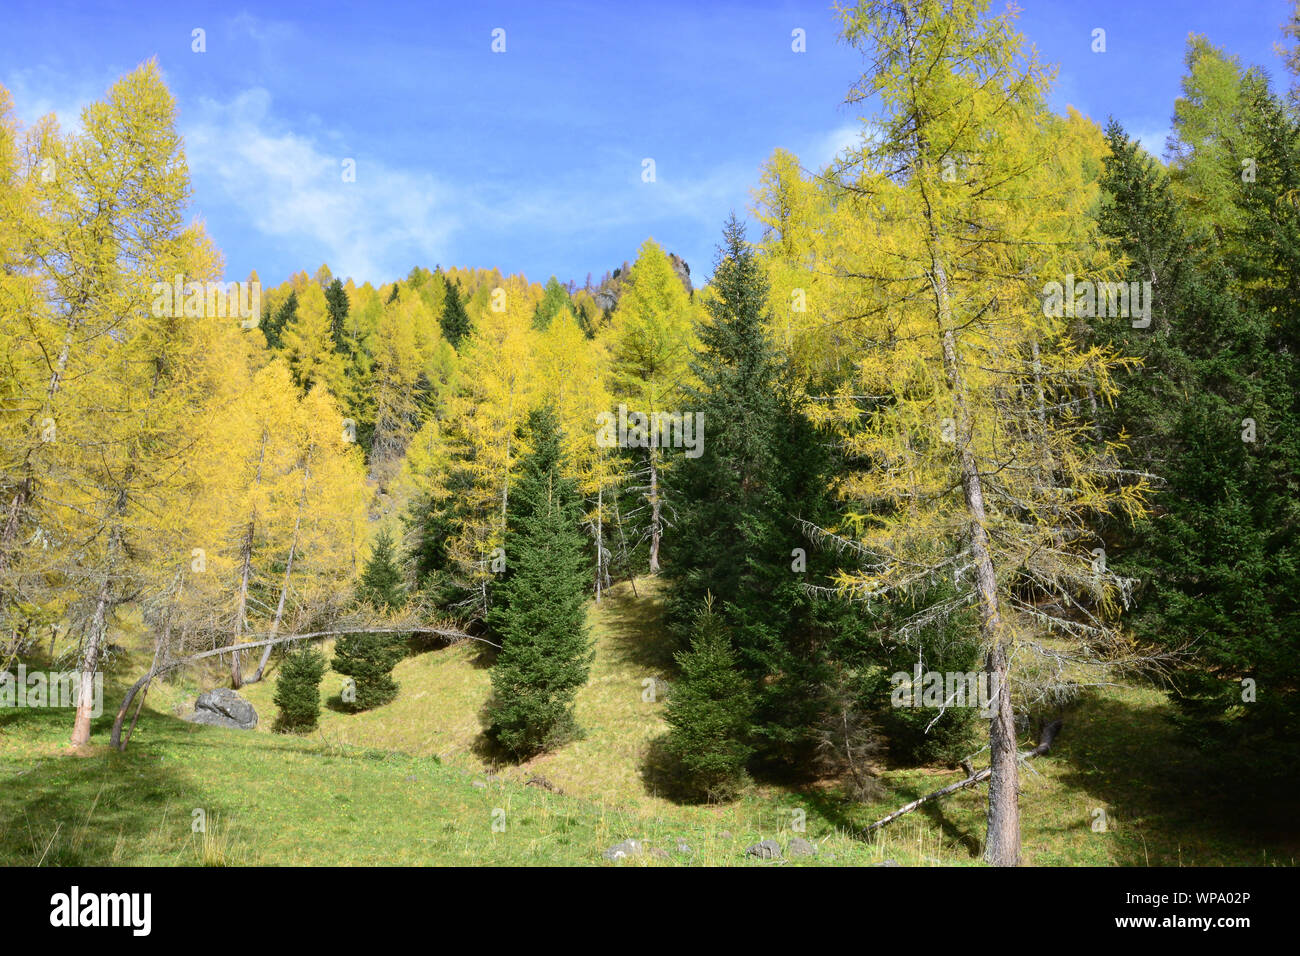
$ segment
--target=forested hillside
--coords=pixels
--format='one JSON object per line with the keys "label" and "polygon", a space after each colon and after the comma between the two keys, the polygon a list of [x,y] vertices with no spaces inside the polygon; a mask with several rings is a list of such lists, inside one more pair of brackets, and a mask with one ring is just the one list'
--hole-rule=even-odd
{"label": "forested hillside", "polygon": [[[52,116],[25,128],[0,87],[0,670],[74,671],[81,683],[65,732],[78,752],[188,746],[159,701],[225,687],[262,712],[259,729],[316,740],[328,731],[416,761],[452,749],[470,772],[558,767],[595,799],[605,767],[626,810],[812,802],[848,861],[890,827],[858,826],[951,783],[967,799],[987,782],[983,822],[935,837],[993,865],[1021,864],[1025,781],[1067,746],[1097,743],[1119,776],[1157,765],[1201,769],[1223,800],[1278,804],[1300,759],[1300,78],[1273,77],[1192,35],[1167,157],[1151,156],[1118,121],[1050,109],[1051,74],[1015,25],[977,0],[859,3],[839,14],[843,41],[862,53],[863,73],[845,92],[861,134],[823,168],[779,148],[755,175],[752,210],[719,211],[710,279],[652,238],[578,282],[426,261],[392,283],[309,264],[277,285],[231,275],[195,213],[176,104],[155,61],[126,74],[66,132]],[[0,714],[0,736],[55,756],[49,721]],[[565,748],[601,755],[635,726],[634,753],[574,770]],[[281,744],[270,738],[241,773],[268,774]],[[1294,832],[1258,838],[1275,857],[1294,856]],[[620,699],[656,716],[620,724]],[[1098,832],[1089,802],[1067,824]]]}

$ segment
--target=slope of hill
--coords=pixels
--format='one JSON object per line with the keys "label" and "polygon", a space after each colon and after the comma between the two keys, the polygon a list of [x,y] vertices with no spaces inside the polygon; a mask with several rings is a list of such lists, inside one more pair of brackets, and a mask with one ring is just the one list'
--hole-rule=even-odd
{"label": "slope of hill", "polygon": [[[866,865],[892,859],[904,865],[970,865],[978,862],[984,807],[983,791],[964,791],[902,819],[866,842],[847,832],[922,794],[959,778],[948,770],[885,771],[885,794],[872,805],[846,802],[832,780],[798,790],[762,783],[734,805],[681,806],[657,794],[647,757],[663,726],[663,685],[646,683],[669,675],[655,582],[642,581],[635,597],[624,583],[590,611],[597,652],[590,681],[577,700],[585,738],[521,766],[491,766],[481,757],[479,713],[489,689],[488,673],[474,648],[465,644],[415,653],[396,668],[401,694],[388,706],[353,716],[325,706],[317,735],[287,738],[270,732],[274,679],[245,689],[263,717],[259,730],[249,732],[194,726],[177,717],[196,689],[188,682],[155,687],[126,754],[98,746],[78,755],[67,752],[65,711],[10,711],[0,718],[0,863],[58,865],[221,864],[438,864],[592,865],[605,863],[605,851],[628,838],[643,841],[646,851],[618,865],[772,865],[746,855],[746,848],[762,839],[808,838],[819,852],[799,864]],[[1025,775],[1022,820],[1028,863],[1104,865],[1292,864],[1297,849],[1285,840],[1284,808],[1258,808],[1249,821],[1222,809],[1207,781],[1189,781],[1175,768],[1194,765],[1173,745],[1164,696],[1153,691],[1115,690],[1087,699],[1071,712],[1057,748]],[[93,739],[103,742],[121,685],[148,662],[137,649],[120,658]],[[335,694],[339,679],[329,674],[322,693]]]}

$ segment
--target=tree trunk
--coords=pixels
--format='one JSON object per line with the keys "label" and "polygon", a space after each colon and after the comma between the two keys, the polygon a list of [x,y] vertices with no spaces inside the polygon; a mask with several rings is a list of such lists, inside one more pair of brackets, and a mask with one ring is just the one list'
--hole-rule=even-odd
{"label": "tree trunk", "polygon": [[21,517],[28,500],[32,484],[32,478],[28,476],[22,480],[12,499],[8,509],[3,530],[0,534],[0,575],[8,570],[10,561],[9,556],[13,548]]}
{"label": "tree trunk", "polygon": [[639,597],[635,583],[635,577],[628,554],[626,538],[618,502],[617,495],[614,497],[614,515],[620,538],[622,559],[627,570],[629,583],[635,597]]}
{"label": "tree trunk", "polygon": [[985,857],[987,864],[998,866],[1018,866],[1020,861],[1020,836],[1018,794],[1018,761],[1014,716],[1011,705],[1005,644],[997,643],[989,650],[986,661],[986,671],[992,687],[997,687],[996,711],[991,719],[989,741],[991,754]]}
{"label": "tree trunk", "polygon": [[651,517],[649,563],[649,573],[654,574],[660,573],[659,554],[661,531],[660,520],[661,514],[658,487],[658,464],[653,446],[648,454],[650,473],[650,493]]}
{"label": "tree trunk", "polygon": [[[33,449],[30,445],[26,450],[20,471],[28,472],[20,483],[8,509],[3,529],[0,533],[0,576],[9,570],[23,511],[32,497],[35,479],[31,473]],[[68,326],[62,346],[54,367],[51,371],[42,412],[47,416],[52,415],[54,399],[59,390],[62,376],[68,364],[75,333],[80,323],[75,311],[68,319]],[[80,305],[84,306],[89,296],[83,292],[80,298]],[[34,414],[29,420],[29,424],[34,423]]]}
{"label": "tree trunk", "polygon": [[[238,644],[244,628],[247,610],[247,596],[257,515],[255,507],[249,519],[246,535],[241,548],[241,574],[240,587],[234,623],[234,644]],[[231,680],[233,689],[239,689],[242,685],[242,652],[236,651],[231,656]],[[253,488],[259,487],[265,458],[265,451],[269,436],[263,429]]]}
{"label": "tree trunk", "polygon": [[[250,573],[252,548],[255,527],[254,521],[250,520],[241,547],[241,564],[240,587],[235,614],[233,643],[238,644],[243,631],[247,609],[247,596]],[[239,689],[242,685],[241,651],[234,651],[231,656],[230,670],[232,689]]]}
{"label": "tree trunk", "polygon": [[511,437],[507,435],[506,454],[506,460],[505,475],[503,479],[502,507],[501,511],[504,531],[505,525],[508,520],[509,474],[509,469],[511,461],[512,446]]}
{"label": "tree trunk", "polygon": [[[295,524],[294,534],[286,564],[285,575],[274,618],[270,631],[271,636],[275,636],[281,624],[295,556],[301,517],[300,513]],[[258,683],[262,678],[274,645],[267,645],[263,651],[256,672],[246,683]]]}
{"label": "tree trunk", "polygon": [[937,235],[931,267],[939,312],[944,364],[955,400],[959,463],[964,498],[970,517],[970,544],[980,611],[981,637],[987,650],[986,673],[991,692],[997,690],[997,711],[990,721],[989,737],[991,760],[985,860],[994,866],[1016,866],[1019,862],[1018,768],[1013,714],[1011,706],[1006,651],[1003,639],[995,571],[988,540],[982,482],[971,445],[973,431],[969,408],[965,400],[965,385],[957,358],[945,266],[937,252]]}
{"label": "tree trunk", "polygon": [[105,632],[111,584],[112,568],[111,562],[101,583],[92,620],[89,630],[80,668],[77,705],[74,726],[70,741],[72,746],[79,747],[89,742],[91,717],[94,706],[94,678],[97,671]]}
{"label": "tree trunk", "polygon": [[[169,650],[172,626],[170,608],[164,628],[155,645],[155,653],[148,674],[150,678],[157,673],[160,658],[165,650]],[[131,737],[146,700],[150,682],[147,681],[137,703],[129,726],[126,731],[125,740],[120,749],[124,749]],[[121,714],[114,723],[115,730],[120,730]],[[116,739],[113,746],[117,746]]]}

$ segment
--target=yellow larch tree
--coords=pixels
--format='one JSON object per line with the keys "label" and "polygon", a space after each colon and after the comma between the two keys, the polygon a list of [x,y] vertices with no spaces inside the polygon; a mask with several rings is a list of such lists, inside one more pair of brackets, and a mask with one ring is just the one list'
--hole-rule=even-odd
{"label": "yellow larch tree", "polygon": [[607,334],[610,351],[610,388],[616,400],[627,406],[627,414],[646,416],[649,434],[644,453],[644,464],[634,481],[646,500],[645,536],[649,543],[649,572],[659,572],[659,551],[663,528],[663,502],[660,478],[666,457],[658,442],[659,430],[654,426],[657,414],[674,411],[688,378],[695,316],[689,297],[663,249],[650,238],[641,247],[627,277]]}
{"label": "yellow larch tree", "polygon": [[801,226],[782,225],[786,209],[766,209],[771,253],[790,235],[793,254],[782,268],[823,274],[809,323],[823,323],[842,344],[844,375],[828,395],[809,395],[809,415],[836,433],[853,467],[839,485],[847,505],[842,526],[826,533],[855,557],[836,582],[843,596],[904,606],[943,576],[957,584],[957,594],[901,626],[895,638],[971,603],[977,607],[991,707],[989,742],[991,761],[986,860],[1012,866],[1020,859],[1016,736],[1012,699],[1012,671],[1056,670],[1081,657],[1100,663],[1121,644],[1111,618],[1124,600],[1126,583],[1098,567],[1092,551],[1100,542],[1090,523],[1111,512],[1140,513],[1143,487],[1120,480],[1113,449],[1093,437],[1087,393],[1104,402],[1114,391],[1110,372],[1125,361],[1108,351],[1080,346],[1069,323],[1044,306],[1045,283],[1071,275],[1102,281],[1114,273],[1085,214],[1096,195],[1072,149],[1082,133],[1045,110],[1046,73],[1022,44],[1009,16],[989,17],[987,0],[863,2],[843,11],[845,39],[863,51],[870,69],[849,93],[851,104],[877,99],[882,109],[859,143],[823,174],[824,198],[808,197],[805,187],[773,188],[793,179],[788,163],[769,171],[769,196],[794,196],[789,210],[816,216]]}

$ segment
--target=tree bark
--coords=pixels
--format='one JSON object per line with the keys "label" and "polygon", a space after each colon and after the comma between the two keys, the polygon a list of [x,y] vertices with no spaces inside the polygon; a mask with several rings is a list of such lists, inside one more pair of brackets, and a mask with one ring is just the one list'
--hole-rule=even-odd
{"label": "tree bark", "polygon": [[939,250],[939,236],[932,230],[932,275],[939,315],[944,365],[955,401],[959,465],[964,499],[970,516],[969,535],[980,614],[981,636],[987,651],[985,672],[991,689],[997,689],[997,711],[990,720],[989,741],[991,756],[986,861],[995,866],[1016,866],[1019,862],[1018,768],[1013,714],[1011,705],[1006,650],[1003,637],[995,571],[986,528],[986,515],[981,478],[972,448],[973,426],[965,395],[965,384],[958,361],[945,265]]}
{"label": "tree bark", "polygon": [[1020,833],[1018,795],[1018,765],[1014,719],[1007,677],[1006,645],[998,642],[988,651],[986,671],[990,681],[997,680],[998,695],[996,711],[990,721],[990,783],[988,796],[987,829],[985,861],[994,866],[1018,866],[1020,862]]}
{"label": "tree bark", "polygon": [[[301,519],[300,513],[296,520],[290,551],[287,559],[284,579],[275,614],[270,631],[272,637],[278,632],[282,619],[294,561]],[[255,674],[244,683],[259,683],[263,676],[272,651],[272,644],[264,648]]]}
{"label": "tree bark", "polygon": [[[240,585],[235,615],[234,638],[232,644],[237,645],[242,632],[247,610],[247,596],[250,573],[253,538],[255,530],[254,520],[250,520],[241,546],[240,555],[241,560]],[[241,652],[236,650],[231,656],[230,671],[232,688],[239,689],[242,685]]]}
{"label": "tree bark", "polygon": [[94,707],[94,678],[97,671],[105,633],[111,586],[112,567],[111,559],[106,570],[97,596],[96,605],[82,658],[79,675],[78,698],[73,730],[70,740],[71,746],[78,747],[90,742],[90,724]]}
{"label": "tree bark", "polygon": [[651,529],[649,559],[649,574],[656,574],[660,572],[659,553],[661,533],[660,519],[661,515],[658,487],[658,464],[653,446],[648,452],[650,475]]}
{"label": "tree bark", "polygon": [[[241,546],[240,586],[234,624],[234,639],[232,644],[238,644],[246,622],[248,586],[251,568],[251,562],[257,515],[255,507],[249,519],[246,534]],[[242,685],[242,652],[236,651],[231,654],[230,668],[232,688],[239,689]],[[253,488],[260,486],[267,442],[269,437],[268,433],[263,430]]]}

